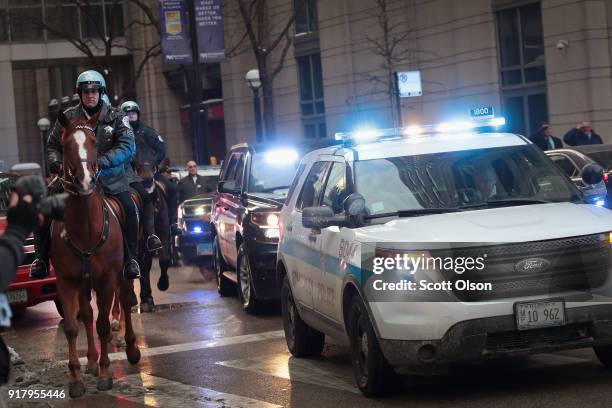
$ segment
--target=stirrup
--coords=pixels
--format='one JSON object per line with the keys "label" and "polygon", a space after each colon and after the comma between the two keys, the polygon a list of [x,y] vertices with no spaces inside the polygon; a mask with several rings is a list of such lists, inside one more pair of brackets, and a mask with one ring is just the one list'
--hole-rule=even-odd
{"label": "stirrup", "polygon": [[[138,263],[135,259],[131,259],[131,260],[127,262],[123,270],[123,278],[126,280],[132,280],[140,278],[140,268]],[[127,270],[132,269],[132,265],[135,265],[136,273],[134,274],[129,275]]]}
{"label": "stirrup", "polygon": [[161,249],[163,246],[160,239],[157,235],[153,234],[151,234],[147,239],[147,249],[150,253],[151,252]]}
{"label": "stirrup", "polygon": [[49,276],[49,271],[46,261],[45,263],[43,260],[36,258],[30,267],[29,274],[30,278],[37,279],[43,279]]}

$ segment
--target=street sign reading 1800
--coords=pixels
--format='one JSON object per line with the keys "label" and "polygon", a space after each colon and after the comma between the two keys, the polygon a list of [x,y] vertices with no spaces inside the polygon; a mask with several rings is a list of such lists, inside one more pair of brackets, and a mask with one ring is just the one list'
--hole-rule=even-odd
{"label": "street sign reading 1800", "polygon": [[396,77],[397,91],[400,98],[414,97],[422,95],[422,88],[420,71],[405,71],[403,72],[396,72]]}

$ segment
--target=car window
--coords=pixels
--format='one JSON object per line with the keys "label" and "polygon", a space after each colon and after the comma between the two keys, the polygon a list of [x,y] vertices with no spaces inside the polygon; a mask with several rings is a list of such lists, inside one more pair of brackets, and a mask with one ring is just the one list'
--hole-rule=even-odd
{"label": "car window", "polygon": [[285,201],[285,205],[288,205],[300,179],[302,174],[303,173],[306,166],[306,163],[301,163],[298,168],[294,177],[293,181],[287,194],[286,200]]}
{"label": "car window", "polygon": [[328,168],[330,163],[328,162],[315,162],[313,165],[305,181],[297,203],[297,208],[302,209],[307,207],[318,206],[320,197]]}
{"label": "car window", "polygon": [[335,214],[339,214],[343,212],[343,202],[347,195],[346,172],[346,163],[334,162],[330,171],[323,196],[322,206],[327,206],[332,208]]}
{"label": "car window", "polygon": [[562,170],[564,174],[571,178],[580,176],[578,170],[573,163],[569,158],[563,155],[554,155],[550,156],[554,163]]}
{"label": "car window", "polygon": [[225,177],[224,181],[233,180],[235,180],[236,173],[237,167],[241,157],[241,153],[233,153],[231,157],[230,162],[228,166],[228,171]]}
{"label": "car window", "polygon": [[242,187],[243,177],[243,173],[246,155],[241,153],[238,161],[236,167],[235,173],[233,179],[236,180],[236,185],[237,189]]}

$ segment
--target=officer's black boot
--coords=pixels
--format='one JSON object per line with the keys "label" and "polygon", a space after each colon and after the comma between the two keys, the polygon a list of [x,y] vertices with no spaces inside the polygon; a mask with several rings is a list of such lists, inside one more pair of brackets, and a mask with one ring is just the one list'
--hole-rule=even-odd
{"label": "officer's black boot", "polygon": [[160,239],[155,233],[154,204],[150,202],[146,204],[143,210],[143,218],[145,233],[147,237],[146,245],[149,252],[153,252],[162,248],[162,244]]}
{"label": "officer's black boot", "polygon": [[128,217],[126,225],[126,231],[127,261],[123,271],[123,276],[125,280],[131,280],[140,278],[140,269],[137,261],[138,251],[138,219]]}
{"label": "officer's black boot", "polygon": [[49,267],[48,269],[49,261],[50,239],[50,225],[44,225],[37,229],[34,235],[34,246],[36,259],[34,261],[31,266],[29,274],[32,279],[43,279],[49,276]]}

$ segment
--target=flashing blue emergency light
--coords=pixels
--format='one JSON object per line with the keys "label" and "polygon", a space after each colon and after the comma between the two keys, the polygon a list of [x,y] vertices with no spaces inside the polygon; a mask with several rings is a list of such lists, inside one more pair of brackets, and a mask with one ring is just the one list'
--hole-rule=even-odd
{"label": "flashing blue emergency light", "polygon": [[192,229],[192,233],[197,234],[201,234],[203,232],[203,228],[200,226],[196,226]]}
{"label": "flashing blue emergency light", "polygon": [[362,142],[368,142],[382,139],[421,136],[427,134],[448,134],[465,132],[474,130],[480,128],[498,128],[506,124],[505,118],[501,117],[489,117],[487,118],[474,118],[470,120],[444,123],[432,125],[413,125],[403,128],[375,129],[362,129],[352,132],[340,132],[335,134],[335,140],[346,142],[352,141],[357,143]]}
{"label": "flashing blue emergency light", "polygon": [[595,205],[600,207],[604,207],[605,205],[605,200],[603,199],[599,199],[595,201]]}

